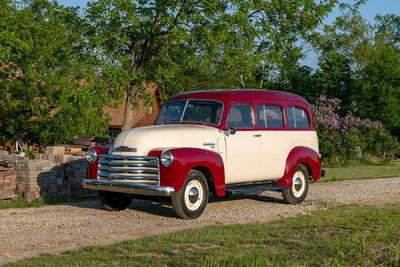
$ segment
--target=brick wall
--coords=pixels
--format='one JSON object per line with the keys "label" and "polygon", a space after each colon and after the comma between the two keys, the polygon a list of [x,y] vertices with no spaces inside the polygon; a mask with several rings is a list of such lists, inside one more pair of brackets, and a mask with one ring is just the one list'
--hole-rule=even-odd
{"label": "brick wall", "polygon": [[16,171],[11,169],[12,170],[0,170],[0,199],[3,199],[12,198],[15,196],[16,186],[16,178],[17,176]]}

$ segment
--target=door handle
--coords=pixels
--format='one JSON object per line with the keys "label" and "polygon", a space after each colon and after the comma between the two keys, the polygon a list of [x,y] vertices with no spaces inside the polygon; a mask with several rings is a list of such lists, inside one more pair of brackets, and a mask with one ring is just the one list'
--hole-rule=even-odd
{"label": "door handle", "polygon": [[252,136],[254,137],[261,137],[263,135],[259,134],[255,134],[255,135]]}

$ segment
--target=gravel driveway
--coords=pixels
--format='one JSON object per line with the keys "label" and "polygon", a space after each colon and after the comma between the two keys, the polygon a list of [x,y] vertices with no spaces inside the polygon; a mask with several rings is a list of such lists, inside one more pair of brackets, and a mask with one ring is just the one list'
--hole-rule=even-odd
{"label": "gravel driveway", "polygon": [[339,203],[373,204],[394,203],[400,203],[400,177],[383,179],[355,180],[311,184],[307,201],[300,205],[290,205],[284,204],[280,193],[274,192],[267,192],[260,195],[252,195],[221,199],[211,200],[207,207],[205,212],[199,219],[187,221],[176,218],[170,206],[152,202],[136,200],[132,202],[131,208],[121,212],[110,212],[103,210],[97,202],[89,202],[61,205],[55,205],[38,208],[29,208],[0,210],[0,264],[44,253],[56,253],[67,250],[75,249],[90,245],[103,245],[130,239],[135,239],[150,235],[218,224],[230,224],[254,222],[268,222],[282,217],[298,215],[320,208],[320,201],[331,201]]}

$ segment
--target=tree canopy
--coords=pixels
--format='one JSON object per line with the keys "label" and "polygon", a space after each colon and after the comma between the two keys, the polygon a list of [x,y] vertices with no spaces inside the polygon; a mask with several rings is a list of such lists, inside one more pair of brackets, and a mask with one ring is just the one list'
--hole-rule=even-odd
{"label": "tree canopy", "polygon": [[[344,8],[344,12],[330,25],[324,25],[324,19],[336,5],[342,5],[339,0],[266,0],[173,0],[99,0],[90,2],[85,9],[66,7],[47,0],[0,0],[0,139],[12,141],[20,140],[40,144],[69,143],[74,135],[105,135],[108,126],[107,115],[102,112],[104,107],[125,104],[123,130],[132,127],[134,108],[152,101],[145,87],[149,85],[157,85],[165,97],[188,90],[218,88],[257,88],[289,91],[305,96],[311,103],[322,94],[330,98],[340,98],[344,114],[355,100],[358,104],[358,116],[382,121],[394,133],[400,136],[399,83],[400,17],[394,14],[379,15],[373,24],[362,18],[357,9],[362,0]],[[318,56],[317,68],[305,66],[301,60],[306,56],[305,45],[311,46]]]}
{"label": "tree canopy", "polygon": [[3,140],[13,141],[20,140],[32,143],[43,144],[53,144],[57,142],[70,142],[75,134],[104,134],[107,127],[107,120],[102,118],[102,107],[108,103],[108,95],[103,86],[96,85],[101,81],[96,75],[97,67],[91,64],[92,61],[86,52],[86,40],[81,29],[82,22],[77,9],[61,7],[55,2],[51,3],[45,0],[22,1],[17,5],[14,1],[2,2],[0,26],[0,61],[2,65],[0,76],[0,135]]}

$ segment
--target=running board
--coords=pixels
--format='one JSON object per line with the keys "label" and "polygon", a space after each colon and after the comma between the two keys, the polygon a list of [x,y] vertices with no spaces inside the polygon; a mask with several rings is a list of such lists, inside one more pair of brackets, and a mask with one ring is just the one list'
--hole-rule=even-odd
{"label": "running board", "polygon": [[267,191],[278,191],[283,190],[289,188],[288,186],[279,186],[268,184],[249,184],[245,185],[240,185],[226,186],[226,190],[227,194],[232,195],[234,195],[246,193],[260,192]]}

